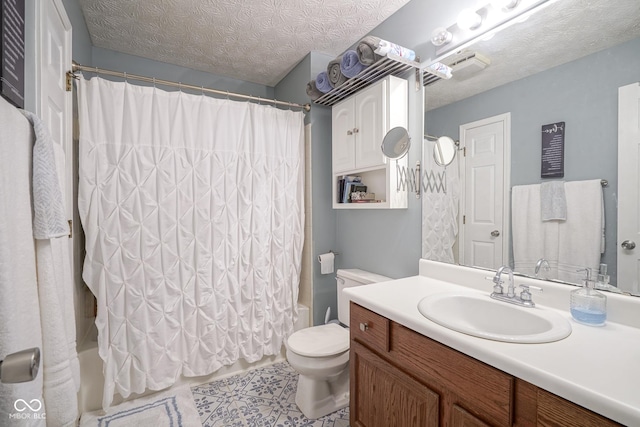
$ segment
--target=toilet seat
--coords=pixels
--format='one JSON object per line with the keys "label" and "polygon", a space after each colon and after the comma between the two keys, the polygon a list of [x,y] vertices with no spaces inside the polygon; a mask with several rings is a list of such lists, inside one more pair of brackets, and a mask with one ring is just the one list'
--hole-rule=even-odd
{"label": "toilet seat", "polygon": [[324,357],[336,355],[345,352],[349,349],[349,330],[333,323],[324,325],[316,326],[303,329],[296,332],[288,338],[287,343],[288,349],[299,355],[307,357]]}

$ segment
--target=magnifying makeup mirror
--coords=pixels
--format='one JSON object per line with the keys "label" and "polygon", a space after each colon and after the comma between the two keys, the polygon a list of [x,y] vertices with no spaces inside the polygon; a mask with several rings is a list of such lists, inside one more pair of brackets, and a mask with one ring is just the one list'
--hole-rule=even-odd
{"label": "magnifying makeup mirror", "polygon": [[390,159],[400,159],[406,155],[410,147],[410,137],[407,130],[402,127],[395,127],[388,131],[383,140],[381,147],[383,154]]}
{"label": "magnifying makeup mirror", "polygon": [[435,162],[440,166],[447,166],[451,164],[454,159],[457,150],[457,146],[453,139],[447,136],[442,136],[435,139],[434,151],[433,154]]}

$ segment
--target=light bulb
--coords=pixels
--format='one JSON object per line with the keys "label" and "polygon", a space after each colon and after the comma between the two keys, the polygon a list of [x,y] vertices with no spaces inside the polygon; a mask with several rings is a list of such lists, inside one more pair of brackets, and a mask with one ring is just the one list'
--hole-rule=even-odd
{"label": "light bulb", "polygon": [[440,46],[448,43],[452,40],[453,36],[451,32],[446,29],[442,27],[437,27],[433,32],[431,37],[431,41],[434,46]]}
{"label": "light bulb", "polygon": [[518,4],[518,0],[492,0],[491,3],[493,7],[494,8],[499,10],[502,9],[512,9]]}
{"label": "light bulb", "polygon": [[460,29],[465,30],[470,30],[475,29],[479,27],[482,21],[482,19],[480,15],[471,9],[466,8],[462,10],[458,16],[457,20],[457,24]]}

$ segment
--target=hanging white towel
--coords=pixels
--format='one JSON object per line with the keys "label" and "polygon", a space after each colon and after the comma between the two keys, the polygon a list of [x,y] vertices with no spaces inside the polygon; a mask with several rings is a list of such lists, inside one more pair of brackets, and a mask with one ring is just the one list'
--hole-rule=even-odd
{"label": "hanging white towel", "polygon": [[545,278],[557,278],[558,254],[558,222],[542,222],[541,217],[541,195],[540,184],[527,185],[516,186],[512,187],[512,237],[514,260],[514,270],[520,273],[534,276],[537,262],[542,258],[546,259],[550,267],[549,271],[545,271]]}
{"label": "hanging white towel", "polygon": [[598,270],[602,251],[602,239],[604,226],[603,201],[602,187],[599,179],[595,180],[573,181],[564,183],[567,203],[567,221],[559,223],[558,233],[559,243],[559,252],[558,279],[580,284],[584,277],[584,273],[579,273],[575,270],[587,268]]}
{"label": "hanging white towel", "polygon": [[[80,384],[79,364],[76,347],[75,311],[73,301],[73,286],[68,239],[68,230],[64,208],[64,200],[58,179],[56,159],[65,159],[60,145],[54,145],[45,124],[35,114],[25,111],[21,111],[33,125],[35,140],[33,147],[33,161],[32,174],[34,209],[33,226],[35,239],[37,276],[43,337],[42,348],[42,361],[43,395],[47,411],[47,425],[64,426],[75,426],[79,417],[77,405],[77,394]],[[64,165],[59,169],[64,170]]]}
{"label": "hanging white towel", "polygon": [[[36,251],[39,295],[43,337],[42,356],[43,395],[47,410],[47,424],[54,426],[76,426],[79,415],[77,404],[77,393],[80,384],[79,365],[76,349],[73,291],[70,273],[67,241],[67,237],[48,240],[36,240]],[[68,330],[74,334],[69,337]]]}
{"label": "hanging white towel", "polygon": [[549,182],[545,182],[540,185],[541,213],[541,220],[544,221],[560,220],[562,221],[566,220],[567,213],[566,199],[564,186],[564,182],[560,181],[553,181]]}
{"label": "hanging white towel", "polygon": [[36,139],[33,149],[33,178],[32,182],[34,219],[33,224],[33,235],[35,239],[48,239],[68,235],[69,229],[67,224],[63,200],[56,169],[53,142],[45,125],[38,116],[28,111],[20,110],[25,117],[32,123]]}
{"label": "hanging white towel", "polygon": [[[28,121],[12,106],[5,99],[0,97],[0,180],[0,360],[11,353],[35,347],[42,347],[42,338],[38,295],[36,279],[36,266],[32,224],[32,212],[30,186],[30,175],[33,135]],[[17,421],[26,426],[45,426],[45,409],[42,396],[43,376],[39,373],[34,381],[16,384],[0,384],[0,413],[3,418],[0,424],[10,423],[9,414],[17,414],[14,404],[19,398],[31,403],[34,408],[41,407],[37,412],[39,416]]]}

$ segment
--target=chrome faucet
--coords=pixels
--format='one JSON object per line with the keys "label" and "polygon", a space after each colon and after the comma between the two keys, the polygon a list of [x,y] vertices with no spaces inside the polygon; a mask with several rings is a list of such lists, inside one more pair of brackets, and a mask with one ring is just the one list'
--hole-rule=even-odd
{"label": "chrome faucet", "polygon": [[[496,273],[492,280],[494,284],[493,291],[490,296],[491,298],[502,301],[522,306],[532,308],[536,306],[532,299],[530,291],[535,290],[542,292],[544,290],[538,286],[528,285],[519,285],[523,289],[518,297],[515,292],[515,287],[513,275],[513,271],[507,266],[501,266],[496,272]],[[503,290],[501,276],[506,271],[509,275],[508,289],[506,295]]]}
{"label": "chrome faucet", "polygon": [[497,270],[493,280],[494,284],[494,293],[503,294],[503,292],[501,276],[505,270],[509,274],[509,278],[507,296],[512,297],[515,295],[515,288],[513,276],[513,271],[507,266],[502,266]]}
{"label": "chrome faucet", "polygon": [[539,274],[541,268],[544,267],[547,272],[551,269],[549,264],[547,260],[543,258],[540,258],[537,262],[537,263],[535,267],[535,277],[538,278]]}

